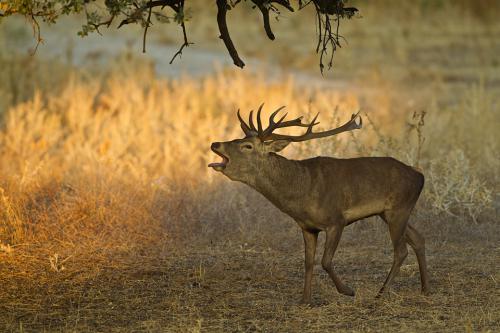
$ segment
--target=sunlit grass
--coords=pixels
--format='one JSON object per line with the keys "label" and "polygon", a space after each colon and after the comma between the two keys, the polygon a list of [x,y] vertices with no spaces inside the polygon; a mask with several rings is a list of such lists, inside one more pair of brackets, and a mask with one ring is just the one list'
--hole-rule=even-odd
{"label": "sunlit grass", "polygon": [[[141,232],[162,229],[168,239],[169,223],[176,225],[190,224],[183,220],[182,210],[190,210],[187,204],[179,204],[181,213],[167,210],[159,214],[155,209],[158,190],[172,199],[212,187],[214,191],[226,180],[205,166],[216,157],[209,150],[210,141],[228,140],[242,136],[235,115],[237,108],[246,113],[264,101],[266,114],[282,105],[287,105],[290,116],[304,115],[310,119],[317,111],[321,113],[321,127],[326,128],[337,125],[359,110],[362,95],[347,91],[339,92],[296,85],[291,77],[271,83],[260,75],[235,72],[231,70],[197,80],[187,78],[169,81],[149,77],[145,79],[116,73],[100,81],[86,81],[75,76],[66,83],[59,93],[37,93],[28,101],[12,106],[5,115],[0,136],[1,157],[0,162],[2,194],[2,241],[11,244],[32,240],[48,239],[61,232],[61,242],[81,235],[76,232],[109,229],[112,234],[123,226]],[[284,155],[295,158],[303,158],[320,154],[340,157],[369,156],[394,156],[409,164],[423,168],[430,182],[425,193],[435,208],[453,215],[456,209],[475,220],[491,202],[493,185],[498,176],[494,122],[497,116],[490,105],[494,101],[483,92],[464,97],[463,108],[442,111],[433,108],[427,112],[426,124],[415,127],[419,119],[410,117],[412,110],[398,110],[398,105],[390,96],[393,92],[381,90],[389,98],[386,103],[364,112],[365,126],[363,130],[331,139],[293,145]],[[483,140],[469,139],[469,133],[491,129],[490,145],[482,145]],[[159,215],[170,215],[167,225]],[[472,158],[481,158],[484,163],[474,162]],[[116,242],[123,236],[118,231]],[[95,242],[95,234],[87,238]],[[449,155],[455,150],[460,155]],[[66,227],[73,232],[61,231]],[[470,208],[458,208],[463,204]]]}

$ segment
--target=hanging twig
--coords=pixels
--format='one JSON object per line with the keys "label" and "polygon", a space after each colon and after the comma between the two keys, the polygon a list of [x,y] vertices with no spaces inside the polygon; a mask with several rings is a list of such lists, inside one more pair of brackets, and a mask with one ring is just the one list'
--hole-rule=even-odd
{"label": "hanging twig", "polygon": [[[151,20],[152,8],[154,8],[150,6],[149,9],[147,18],[144,30],[143,41],[143,53],[146,53],[146,38],[148,29],[151,24]],[[152,1],[150,0],[150,4]]]}
{"label": "hanging twig", "polygon": [[186,30],[184,22],[182,22],[181,25],[182,28],[184,41],[180,48],[174,55],[170,61],[169,64],[172,64],[176,57],[178,56],[182,56],[182,52],[184,48],[184,47],[188,47],[188,46],[193,44],[188,41],[187,36]]}

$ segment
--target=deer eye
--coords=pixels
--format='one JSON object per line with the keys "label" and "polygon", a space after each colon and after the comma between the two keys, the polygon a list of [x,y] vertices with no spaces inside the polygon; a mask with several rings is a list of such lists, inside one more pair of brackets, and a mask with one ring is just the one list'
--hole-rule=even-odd
{"label": "deer eye", "polygon": [[253,148],[254,147],[250,144],[244,144],[240,147],[244,150],[252,150]]}

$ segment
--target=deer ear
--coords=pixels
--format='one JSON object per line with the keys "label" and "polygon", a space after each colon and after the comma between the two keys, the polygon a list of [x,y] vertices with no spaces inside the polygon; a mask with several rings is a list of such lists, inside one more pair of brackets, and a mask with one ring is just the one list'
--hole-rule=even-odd
{"label": "deer ear", "polygon": [[277,140],[267,143],[266,144],[267,148],[269,152],[278,152],[284,149],[284,148],[288,146],[288,144],[292,141],[286,140]]}

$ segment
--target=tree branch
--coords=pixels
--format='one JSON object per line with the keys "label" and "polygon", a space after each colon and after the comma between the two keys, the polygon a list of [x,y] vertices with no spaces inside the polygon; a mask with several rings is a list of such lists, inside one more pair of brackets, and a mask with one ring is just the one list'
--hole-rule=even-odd
{"label": "tree branch", "polygon": [[[143,53],[146,53],[146,38],[148,29],[151,24],[151,16],[153,7],[149,7],[148,15],[147,17],[146,24],[144,29],[143,40]],[[150,0],[150,4],[152,1]]]}
{"label": "tree branch", "polygon": [[[87,4],[93,2],[85,0],[83,4],[84,9],[87,14],[87,23],[78,34],[85,37],[89,32],[96,32],[100,34],[99,28],[103,26],[110,27],[114,20],[121,18],[118,28],[130,23],[140,23],[144,29],[142,40],[143,52],[146,52],[146,38],[152,23],[152,13],[161,22],[168,22],[172,20],[181,26],[183,35],[183,43],[170,61],[171,64],[176,58],[182,56],[183,49],[193,44],[188,41],[186,30],[186,22],[188,18],[184,11],[185,0],[105,0],[105,6],[109,15],[107,19],[103,19],[99,10],[93,10],[87,13]],[[321,74],[326,64],[330,69],[333,64],[333,56],[337,49],[341,47],[340,40],[344,39],[339,33],[340,19],[348,19],[354,16],[358,10],[353,7],[344,7],[348,0],[297,0],[300,9],[313,4],[317,18],[317,40],[316,51],[319,56]],[[227,50],[235,65],[241,68],[245,66],[232,41],[227,23],[227,11],[244,2],[252,4],[253,8],[257,7],[261,13],[265,32],[268,38],[272,40],[276,38],[272,30],[270,16],[270,10],[276,15],[280,15],[281,6],[294,13],[290,0],[216,0],[217,10],[217,22],[220,33],[219,37],[224,43]],[[35,49],[42,40],[37,18],[41,17],[45,22],[55,22],[59,16],[73,12],[78,13],[79,9],[73,7],[72,2],[59,4],[60,0],[49,0],[41,1],[27,0],[30,6],[26,7],[23,2],[14,2],[6,10],[4,6],[0,12],[0,16],[8,16],[15,13],[23,15],[31,21],[37,42]],[[174,18],[167,16],[161,11],[170,9],[175,12]],[[157,7],[160,11],[152,11]]]}
{"label": "tree branch", "polygon": [[289,11],[294,12],[294,8],[290,6],[289,0],[251,0],[259,9],[261,11],[263,18],[263,23],[265,31],[269,39],[274,40],[275,38],[270,25],[269,12],[271,10],[277,12],[277,10],[272,4],[273,2],[281,5],[288,9]]}
{"label": "tree branch", "polygon": [[179,1],[180,0],[156,0],[154,1],[150,1],[143,7],[147,9],[161,6],[162,8],[166,6],[168,6],[172,7],[176,5]]}
{"label": "tree branch", "polygon": [[263,23],[265,31],[269,39],[274,40],[275,40],[275,37],[272,31],[270,24],[269,14],[269,10],[264,4],[262,0],[252,0],[252,2],[256,4],[260,11],[261,11],[263,19]]}
{"label": "tree branch", "polygon": [[245,63],[241,60],[229,34],[226,19],[226,14],[229,7],[227,0],[216,0],[217,5],[218,9],[217,16],[217,20],[220,33],[220,37],[223,41],[235,65],[241,68],[245,67]]}
{"label": "tree branch", "polygon": [[187,36],[186,30],[184,22],[182,22],[181,25],[182,28],[184,41],[180,48],[174,55],[171,59],[169,63],[170,64],[172,64],[174,60],[175,60],[177,56],[182,56],[182,52],[184,48],[184,47],[188,47],[189,45],[193,44],[188,41]]}

